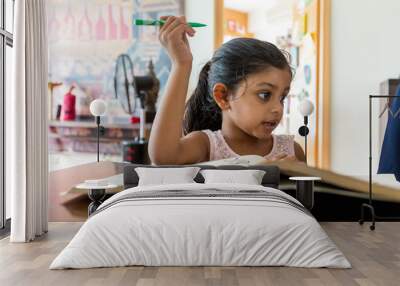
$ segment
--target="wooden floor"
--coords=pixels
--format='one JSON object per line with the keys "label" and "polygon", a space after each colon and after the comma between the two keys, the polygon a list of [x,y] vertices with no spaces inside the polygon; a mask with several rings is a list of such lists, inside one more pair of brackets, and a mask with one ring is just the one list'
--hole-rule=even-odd
{"label": "wooden floor", "polygon": [[8,237],[0,241],[0,285],[4,286],[13,285],[66,285],[70,286],[91,285],[166,285],[170,286],[187,285],[298,285],[382,285],[386,286],[395,285],[400,285],[400,222],[379,222],[374,232],[369,230],[369,224],[361,226],[353,222],[330,222],[321,224],[331,238],[343,252],[354,268],[348,270],[338,269],[314,269],[279,267],[131,267],[76,270],[48,270],[49,265],[54,258],[67,244],[83,223],[69,222],[67,223],[50,223],[48,234],[32,243],[22,244],[10,244]]}

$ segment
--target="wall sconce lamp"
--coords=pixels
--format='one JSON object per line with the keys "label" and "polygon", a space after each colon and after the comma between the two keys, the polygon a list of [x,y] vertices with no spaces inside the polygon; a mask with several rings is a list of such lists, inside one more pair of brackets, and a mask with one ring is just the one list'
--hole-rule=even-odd
{"label": "wall sconce lamp", "polygon": [[304,125],[300,127],[298,131],[300,135],[304,137],[305,139],[305,158],[307,164],[307,135],[309,134],[308,123],[308,117],[312,114],[314,110],[314,106],[312,102],[308,99],[305,99],[300,102],[299,106],[299,110],[300,114],[304,117]]}
{"label": "wall sconce lamp", "polygon": [[97,162],[99,162],[99,142],[100,134],[103,135],[105,131],[104,127],[100,125],[100,116],[104,115],[106,111],[106,104],[104,100],[100,99],[96,99],[91,102],[90,107],[90,111],[93,116],[95,116],[95,121],[97,125]]}

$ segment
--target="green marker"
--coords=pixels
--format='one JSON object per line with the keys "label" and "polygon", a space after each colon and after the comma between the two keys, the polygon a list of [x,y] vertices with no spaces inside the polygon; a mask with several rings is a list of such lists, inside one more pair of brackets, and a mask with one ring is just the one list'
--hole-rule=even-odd
{"label": "green marker", "polygon": [[[166,23],[165,22],[164,20],[151,20],[139,19],[135,19],[135,25],[148,25],[155,26],[159,25],[161,26]],[[191,27],[203,27],[207,26],[206,24],[190,22],[186,23]]]}

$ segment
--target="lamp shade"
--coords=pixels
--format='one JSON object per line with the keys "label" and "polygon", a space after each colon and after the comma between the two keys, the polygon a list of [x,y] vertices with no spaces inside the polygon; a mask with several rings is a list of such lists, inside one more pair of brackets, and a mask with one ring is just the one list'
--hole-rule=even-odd
{"label": "lamp shade", "polygon": [[105,114],[106,110],[106,104],[104,100],[100,99],[95,99],[97,100],[93,100],[90,105],[90,111],[92,115],[97,116],[102,116]]}
{"label": "lamp shade", "polygon": [[308,116],[312,114],[314,110],[314,106],[312,102],[310,100],[306,99],[305,99],[301,101],[299,105],[299,112],[300,112],[302,116]]}

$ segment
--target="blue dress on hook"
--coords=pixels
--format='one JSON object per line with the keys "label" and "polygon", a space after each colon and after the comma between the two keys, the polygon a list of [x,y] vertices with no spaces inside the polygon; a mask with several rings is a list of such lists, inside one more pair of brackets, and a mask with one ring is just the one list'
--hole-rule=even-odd
{"label": "blue dress on hook", "polygon": [[[393,174],[398,182],[400,182],[400,97],[394,97],[392,103],[388,110],[388,120],[386,128],[385,133],[379,165],[377,174]],[[400,96],[400,85],[396,92],[395,96]]]}

